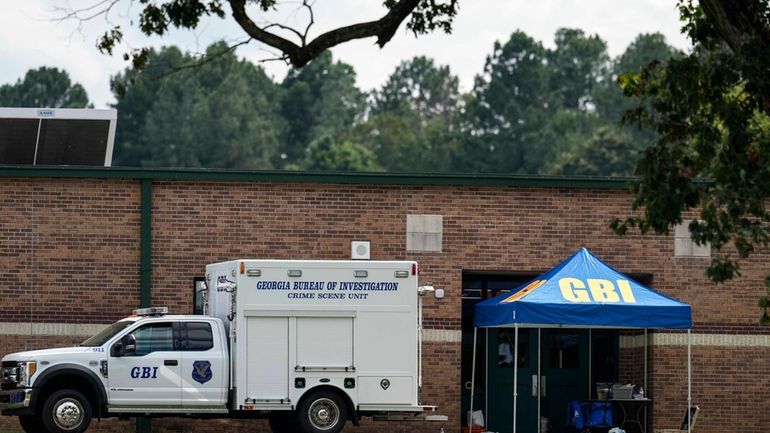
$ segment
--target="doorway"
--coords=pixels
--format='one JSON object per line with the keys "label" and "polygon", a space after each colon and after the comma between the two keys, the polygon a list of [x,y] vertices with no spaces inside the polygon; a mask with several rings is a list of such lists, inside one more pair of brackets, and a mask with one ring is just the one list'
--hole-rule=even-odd
{"label": "doorway", "polygon": [[[619,333],[613,330],[595,330],[564,328],[535,329],[519,328],[517,398],[517,433],[561,433],[566,431],[566,408],[569,401],[588,399],[593,391],[589,381],[616,381],[617,369]],[[513,355],[514,329],[478,329],[477,340],[474,410],[482,410],[487,424],[487,430],[502,433],[513,433]],[[470,386],[473,352],[473,316],[475,305],[482,300],[507,292],[536,277],[539,273],[469,273],[463,273],[462,360],[461,376],[462,396],[462,423],[467,426],[467,415],[470,408]],[[539,416],[547,420],[548,428],[541,430]],[[538,375],[538,354],[540,363],[540,370]]]}
{"label": "doorway", "polygon": [[[589,366],[588,345],[589,331],[584,329],[525,329],[519,329],[517,431],[524,433],[538,432],[538,403],[541,418],[548,421],[544,425],[543,433],[547,423],[549,432],[566,432],[566,409],[569,401],[587,399],[590,387],[588,381]],[[489,329],[490,341],[496,343],[489,346],[488,379],[489,392],[488,417],[488,429],[495,432],[512,433],[513,377],[512,363],[507,362],[508,345],[514,340],[514,329]],[[540,356],[540,369],[538,373],[538,352]]]}

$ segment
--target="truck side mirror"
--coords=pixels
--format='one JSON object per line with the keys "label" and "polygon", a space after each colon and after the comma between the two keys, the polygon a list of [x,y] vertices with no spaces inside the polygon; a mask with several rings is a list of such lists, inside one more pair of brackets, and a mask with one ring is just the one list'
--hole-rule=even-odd
{"label": "truck side mirror", "polygon": [[124,336],[117,342],[113,345],[111,351],[111,355],[115,357],[120,357],[124,356],[129,352],[134,352],[136,348],[135,337],[131,334],[129,334]]}
{"label": "truck side mirror", "polygon": [[121,357],[125,355],[125,347],[122,341],[118,341],[112,346],[111,351],[111,356],[116,357]]}
{"label": "truck side mirror", "polygon": [[121,340],[125,348],[125,352],[135,352],[136,348],[136,337],[132,334],[126,334]]}

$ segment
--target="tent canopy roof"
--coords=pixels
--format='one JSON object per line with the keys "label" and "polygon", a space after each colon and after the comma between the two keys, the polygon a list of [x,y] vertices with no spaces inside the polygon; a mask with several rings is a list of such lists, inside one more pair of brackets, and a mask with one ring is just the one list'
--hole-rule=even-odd
{"label": "tent canopy roof", "polygon": [[690,306],[642,285],[614,269],[593,255],[586,248],[582,248],[569,258],[537,278],[509,292],[483,301],[476,305],[474,322],[476,327],[546,327],[555,326],[578,327],[643,328],[690,329],[692,323]]}

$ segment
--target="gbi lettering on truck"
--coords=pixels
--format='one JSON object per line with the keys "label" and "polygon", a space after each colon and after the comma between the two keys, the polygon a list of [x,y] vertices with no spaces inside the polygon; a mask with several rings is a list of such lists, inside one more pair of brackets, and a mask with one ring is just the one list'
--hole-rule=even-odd
{"label": "gbi lettering on truck", "polygon": [[363,417],[379,420],[420,421],[446,421],[448,417],[436,414],[436,407],[421,404],[420,395],[421,382],[421,295],[433,289],[418,286],[417,263],[404,261],[322,261],[237,260],[207,265],[201,294],[203,315],[170,315],[164,307],[135,310],[133,315],[114,323],[76,347],[27,351],[4,356],[0,368],[0,409],[3,415],[18,416],[24,432],[82,433],[94,418],[153,416],[245,418],[267,418],[274,433],[339,433],[349,421],[357,427]]}

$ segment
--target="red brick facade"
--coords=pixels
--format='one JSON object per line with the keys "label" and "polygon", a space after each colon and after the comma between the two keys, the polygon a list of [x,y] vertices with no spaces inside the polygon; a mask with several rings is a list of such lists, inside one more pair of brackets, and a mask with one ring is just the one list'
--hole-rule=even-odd
{"label": "red brick facade", "polygon": [[[425,328],[460,331],[462,271],[544,271],[583,246],[621,271],[653,274],[653,287],[693,305],[694,334],[770,335],[770,328],[758,326],[757,298],[763,293],[762,274],[770,268],[767,251],[743,263],[741,279],[717,287],[702,275],[708,259],[675,258],[673,237],[630,235],[620,239],[607,227],[611,217],[628,215],[630,195],[622,190],[452,185],[391,185],[172,180],[153,181],[152,212],[152,304],[169,306],[173,313],[191,312],[191,277],[202,275],[205,264],[235,258],[312,259],[349,259],[351,240],[371,240],[372,260],[416,259],[421,265],[421,280],[447,290],[444,300],[426,299]],[[140,181],[134,180],[36,178],[0,178],[0,268],[4,283],[0,285],[0,322],[106,323],[119,318],[139,305],[140,227]],[[760,433],[770,427],[770,361],[767,344],[756,347],[701,345],[694,347],[693,402],[701,406],[697,433]],[[360,432],[440,431],[459,432],[460,407],[460,343],[429,342],[425,344],[423,402],[437,405],[451,418],[447,424],[380,424],[365,420]],[[654,399],[654,427],[675,427],[686,406],[686,346],[657,345],[650,348],[650,389],[645,391]],[[443,215],[443,251],[439,253],[406,252],[406,214]],[[264,422],[195,421],[170,419],[155,422],[158,431],[267,431]],[[72,343],[81,338],[0,336],[0,353]],[[629,348],[621,358],[621,377],[639,377],[640,350]],[[93,425],[101,429],[130,431],[134,423],[111,421]],[[2,417],[0,430],[18,428],[14,418]]]}

